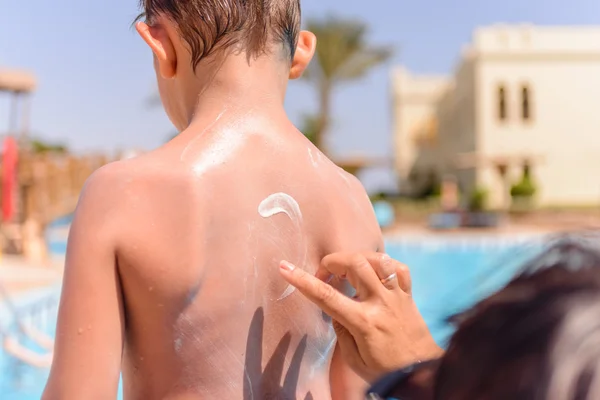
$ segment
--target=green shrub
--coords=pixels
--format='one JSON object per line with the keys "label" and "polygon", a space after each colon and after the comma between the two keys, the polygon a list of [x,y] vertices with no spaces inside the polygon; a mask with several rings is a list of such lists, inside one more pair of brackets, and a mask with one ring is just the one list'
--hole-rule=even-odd
{"label": "green shrub", "polygon": [[382,192],[378,192],[376,193],[371,195],[370,198],[371,202],[374,203],[374,202],[386,200],[388,196],[384,193]]}
{"label": "green shrub", "polygon": [[530,198],[534,196],[536,192],[536,188],[530,177],[526,175],[524,175],[520,182],[513,185],[510,193],[512,197],[525,197]]}
{"label": "green shrub", "polygon": [[441,183],[436,183],[434,187],[432,188],[431,192],[430,197],[435,198],[440,198],[441,196],[442,187]]}
{"label": "green shrub", "polygon": [[478,188],[472,192],[469,201],[468,207],[470,211],[482,211],[486,209],[489,193],[487,189],[483,188]]}

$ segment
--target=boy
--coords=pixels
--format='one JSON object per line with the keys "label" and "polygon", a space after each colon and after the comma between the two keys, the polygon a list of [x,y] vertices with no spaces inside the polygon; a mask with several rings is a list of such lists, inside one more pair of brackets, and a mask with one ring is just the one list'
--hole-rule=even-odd
{"label": "boy", "polygon": [[[122,369],[125,399],[331,399],[328,371],[336,339],[330,322],[280,278],[278,267],[283,258],[314,273],[322,257],[335,251],[373,251],[382,249],[381,234],[368,198],[360,184],[324,157],[288,120],[283,105],[288,78],[299,78],[313,56],[317,40],[310,32],[300,32],[300,9],[299,0],[143,0],[145,22],[137,22],[136,29],[153,52],[159,90],[166,112],[181,134],[160,149],[140,157],[111,164],[96,172],[85,185],[71,229],[57,332],[54,362],[44,399],[106,399],[115,397]],[[340,383],[332,378],[334,393]]]}

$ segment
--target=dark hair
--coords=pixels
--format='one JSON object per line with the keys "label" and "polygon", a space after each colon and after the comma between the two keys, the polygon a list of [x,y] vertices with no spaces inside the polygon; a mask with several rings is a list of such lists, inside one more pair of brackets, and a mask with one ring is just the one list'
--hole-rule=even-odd
{"label": "dark hair", "polygon": [[301,13],[300,0],[140,0],[140,7],[143,11],[136,21],[145,18],[151,25],[158,15],[163,15],[174,21],[177,26],[179,33],[189,46],[192,56],[193,67],[196,68],[199,62],[210,54],[217,48],[227,48],[238,44],[249,56],[258,57],[269,50],[268,45],[273,41],[283,44],[291,60],[294,55],[300,29],[300,19]]}
{"label": "dark hair", "polygon": [[459,325],[438,368],[434,398],[447,400],[486,399],[578,400],[600,398],[600,254],[595,248],[576,238],[567,238],[553,245],[526,266],[524,272],[510,282],[504,289],[482,301],[470,310],[453,319]]}

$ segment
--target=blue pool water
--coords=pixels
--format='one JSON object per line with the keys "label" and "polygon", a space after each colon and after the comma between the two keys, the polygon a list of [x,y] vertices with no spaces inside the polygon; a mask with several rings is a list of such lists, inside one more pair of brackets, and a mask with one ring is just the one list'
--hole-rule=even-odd
{"label": "blue pool water", "polygon": [[[48,377],[48,370],[31,367],[11,357],[0,349],[0,400],[39,400]],[[26,324],[54,337],[56,329],[57,310],[60,293],[60,287],[51,287],[29,293],[11,300],[17,304],[18,311]],[[14,335],[17,331],[13,314],[0,303],[0,327],[12,331]],[[21,344],[43,355],[46,351],[28,338],[17,333],[16,336]],[[123,398],[121,394],[119,400]]]}
{"label": "blue pool water", "polygon": [[[45,382],[47,378],[47,371],[29,367],[7,355],[0,347],[0,398],[4,400],[39,400]],[[17,305],[18,311],[25,323],[53,336],[55,328],[59,291],[58,287],[40,290],[12,299]],[[8,330],[14,334],[16,330],[14,316],[5,303],[0,302],[0,329],[4,331]],[[32,350],[44,353],[43,349],[39,348],[36,344],[23,337],[17,336],[20,342]],[[4,338],[0,334],[0,339]]]}
{"label": "blue pool water", "polygon": [[[437,239],[431,238],[391,239],[386,242],[386,250],[392,257],[401,261],[410,266],[413,282],[413,296],[433,334],[442,346],[452,330],[444,321],[449,316],[471,305],[479,299],[505,284],[525,260],[539,251],[539,241],[476,237],[472,238]],[[0,398],[4,400],[20,400],[39,399],[47,377],[47,372],[28,367],[2,353],[0,348]],[[46,293],[31,294],[29,298],[17,299],[25,310],[41,298],[46,295],[48,307],[38,307],[25,312],[30,314],[31,321],[40,329],[52,334],[54,330],[56,318],[57,290]],[[51,246],[57,253],[66,245],[57,240]],[[0,311],[0,326],[11,325],[6,320],[7,314]],[[31,349],[36,347],[30,342]]]}
{"label": "blue pool water", "polygon": [[394,241],[386,243],[386,250],[389,255],[410,267],[414,300],[438,343],[443,346],[453,330],[446,322],[447,318],[466,309],[491,293],[505,285],[519,270],[527,260],[539,253],[541,246],[541,240],[526,239],[521,241],[510,239],[502,241],[492,237],[475,239],[467,238],[432,240],[417,239],[401,241]]}
{"label": "blue pool water", "polygon": [[67,237],[68,229],[74,216],[69,215],[51,222],[46,231],[46,240],[50,254],[57,256],[62,256],[66,253],[67,243]]}

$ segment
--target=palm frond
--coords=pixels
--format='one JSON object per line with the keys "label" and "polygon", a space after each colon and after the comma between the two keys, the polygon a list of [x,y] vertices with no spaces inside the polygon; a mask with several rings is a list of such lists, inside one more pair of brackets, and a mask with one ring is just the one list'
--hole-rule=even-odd
{"label": "palm frond", "polygon": [[331,17],[325,20],[315,20],[309,21],[307,28],[313,32],[317,37],[317,46],[314,63],[317,64],[325,80],[332,80],[336,75],[341,66],[342,66],[358,52],[365,47],[365,35],[367,31],[366,25],[362,22],[351,20],[343,20]]}
{"label": "palm frond", "polygon": [[359,52],[357,52],[343,65],[337,70],[336,79],[341,80],[354,80],[362,77],[371,69],[387,61],[391,56],[393,54],[391,48],[382,47],[374,48],[365,49]]}
{"label": "palm frond", "polygon": [[338,82],[357,79],[363,76],[371,69],[389,59],[392,53],[390,47],[374,46],[367,43],[367,25],[363,22],[358,20],[330,17],[323,19],[310,19],[307,24],[307,29],[315,34],[317,38],[317,46],[313,60],[305,72],[303,78],[313,84],[318,92],[319,101],[318,116],[305,116],[303,120],[303,132],[324,152],[324,137],[329,128],[331,117],[331,99],[333,89]]}

